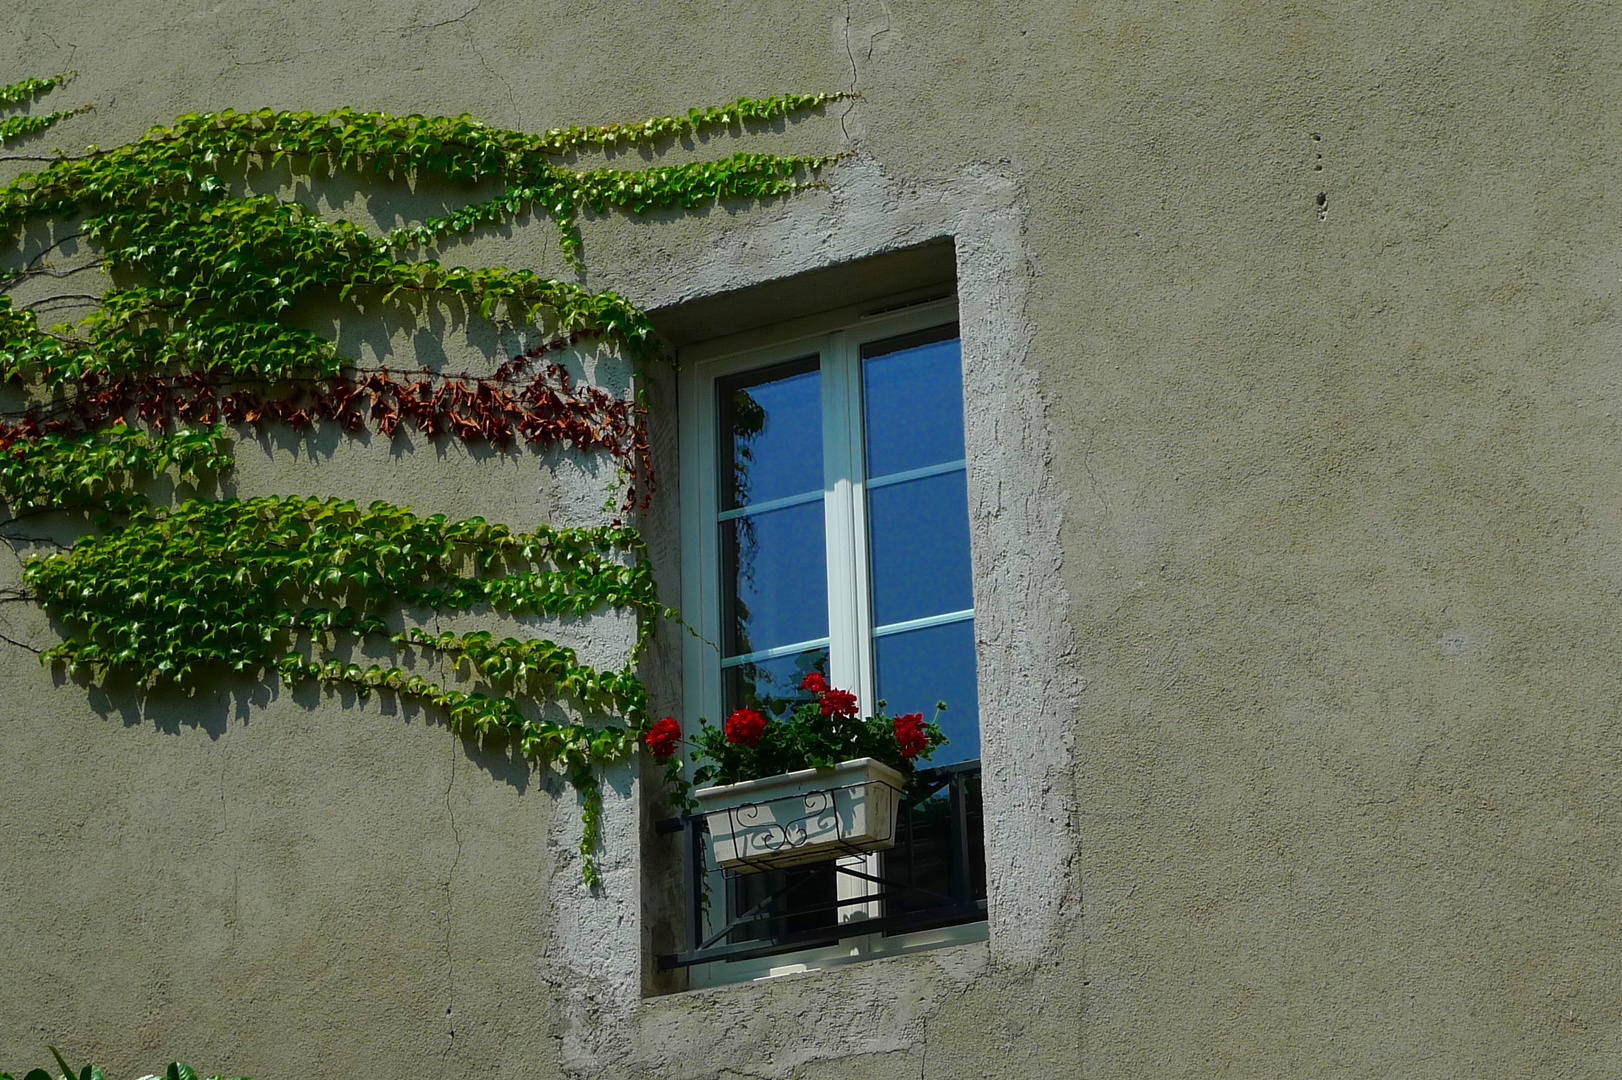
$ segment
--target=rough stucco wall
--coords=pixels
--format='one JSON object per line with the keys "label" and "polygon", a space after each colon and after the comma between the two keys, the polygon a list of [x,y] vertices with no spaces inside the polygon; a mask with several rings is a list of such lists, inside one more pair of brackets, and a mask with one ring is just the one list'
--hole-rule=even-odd
{"label": "rough stucco wall", "polygon": [[[1431,1076],[1614,1075],[1622,1066],[1616,912],[1619,908],[1617,599],[1622,578],[1615,364],[1622,236],[1603,202],[1616,151],[1620,15],[1599,5],[1545,4],[963,3],[642,4],[420,5],[77,4],[27,3],[0,45],[17,76],[76,66],[83,74],[62,99],[99,107],[46,143],[113,142],[181,112],[236,104],[468,112],[521,128],[656,113],[748,93],[860,86],[864,97],[828,120],[793,126],[780,145],[859,149],[830,199],[876,173],[899,185],[948,187],[981,169],[1009,178],[1021,216],[1028,368],[1055,440],[1050,474],[1064,499],[1063,568],[1049,583],[1075,634],[1057,682],[1085,690],[1058,720],[1074,746],[1056,806],[1074,805],[1074,846],[1043,960],[1030,965],[992,946],[624,1007],[638,1033],[590,1027],[613,1012],[581,1012],[574,957],[542,920],[604,917],[568,900],[570,804],[468,753],[431,724],[291,701],[163,706],[122,724],[119,708],[49,680],[27,657],[3,656],[0,1056],[33,1063],[47,1038],[126,1070],[175,1056],[267,1077],[347,1071],[822,1076]],[[764,277],[804,254],[747,241],[781,219],[726,207],[694,219],[589,225],[592,277],[648,303],[676,298],[715,249],[749,252]],[[475,244],[469,253],[553,267],[541,235]],[[466,490],[468,505],[511,496],[513,475],[496,467]],[[630,849],[616,852],[616,912],[634,916]],[[837,997],[876,1018],[831,1024],[814,1005]],[[591,1057],[628,1037],[636,1060]]]}
{"label": "rough stucco wall", "polygon": [[[34,1061],[48,1042],[107,1063],[122,1075],[178,1056],[264,1076],[360,1071],[373,1065],[411,1073],[440,1060],[500,1071],[525,1068],[547,1041],[552,998],[534,976],[550,882],[578,883],[578,800],[557,776],[448,736],[438,715],[382,696],[363,704],[317,691],[235,683],[196,697],[76,685],[10,649],[4,676],[12,704],[4,713],[3,925],[9,975],[0,985],[7,1065]],[[240,441],[231,489],[246,497],[285,491],[366,501],[381,497],[462,518],[477,512],[518,527],[541,521],[594,523],[603,485],[561,466],[555,478],[539,454],[493,455],[420,439],[358,445],[327,429],[310,439],[282,439],[274,457],[253,440]],[[587,664],[618,665],[635,633],[633,621],[608,614],[568,626],[537,618],[429,614],[430,628],[547,634],[576,647]],[[44,615],[12,606],[3,633],[38,645],[54,640]],[[372,657],[395,656],[393,648],[372,643]]]}

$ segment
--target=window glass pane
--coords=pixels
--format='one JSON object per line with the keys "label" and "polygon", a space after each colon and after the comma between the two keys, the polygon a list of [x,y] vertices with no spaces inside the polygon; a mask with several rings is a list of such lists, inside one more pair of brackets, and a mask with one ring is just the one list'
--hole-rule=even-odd
{"label": "window glass pane", "polygon": [[825,536],[823,499],[810,502],[737,517],[719,523],[723,561],[723,654],[729,657],[828,636]]}
{"label": "window glass pane", "polygon": [[730,714],[735,708],[752,707],[768,717],[779,718],[800,701],[809,700],[812,695],[800,689],[800,683],[811,670],[827,673],[828,649],[823,645],[799,654],[734,665],[723,669],[724,714]]}
{"label": "window glass pane", "polygon": [[937,719],[950,742],[935,753],[928,764],[940,765],[980,757],[975,659],[972,618],[958,622],[877,637],[875,644],[878,695],[891,715],[918,712],[927,720],[933,718],[936,701],[945,701],[948,707]]}
{"label": "window glass pane", "polygon": [[724,510],[823,489],[821,394],[817,357],[812,357],[722,381],[718,384],[721,430],[721,506]]}
{"label": "window glass pane", "polygon": [[[949,787],[945,784],[915,804],[903,806],[897,825],[897,846],[883,855],[884,876],[894,892],[886,903],[886,915],[937,907],[945,896],[956,900],[953,864],[958,855],[958,835],[955,827]],[[973,773],[962,780],[962,793],[968,860],[966,879],[969,900],[986,898],[985,876],[983,803],[979,773]]]}
{"label": "window glass pane", "polygon": [[738,875],[731,880],[730,915],[739,920],[746,912],[755,912],[741,922],[729,941],[770,940],[790,934],[836,925],[838,915],[837,893],[838,885],[834,864],[830,862],[805,867]]}
{"label": "window glass pane", "polygon": [[964,458],[963,409],[960,346],[956,325],[864,346],[862,350],[864,409],[866,428],[867,476],[877,477]]}
{"label": "window glass pane", "polygon": [[868,520],[874,624],[879,627],[902,621],[969,609],[973,605],[970,566],[965,474],[961,469],[946,473],[872,488],[868,492]]}

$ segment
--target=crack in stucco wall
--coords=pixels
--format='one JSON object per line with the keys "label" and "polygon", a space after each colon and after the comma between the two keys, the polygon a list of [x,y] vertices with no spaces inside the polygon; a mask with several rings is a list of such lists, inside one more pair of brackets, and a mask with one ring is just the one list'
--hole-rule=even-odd
{"label": "crack in stucco wall", "polygon": [[448,740],[449,750],[447,781],[444,798],[448,825],[454,846],[452,861],[447,871],[444,887],[445,954],[446,958],[445,982],[446,990],[446,1041],[441,1055],[440,1068],[441,1077],[446,1074],[456,1038],[455,999],[454,903],[453,892],[454,878],[462,856],[462,836],[457,822],[452,798],[456,773],[458,740]]}
{"label": "crack in stucco wall", "polygon": [[[861,92],[861,82],[856,46],[853,41],[853,30],[855,18],[854,0],[845,0],[841,32],[841,42],[850,67],[850,82],[847,90],[853,97],[845,102],[839,117],[841,132],[847,146],[859,149],[860,143],[859,133],[853,134],[849,124],[857,108],[855,99]],[[870,24],[864,31],[866,38],[862,61],[871,61],[879,37],[892,32],[890,9],[882,2],[877,5],[883,17],[883,24],[875,27]]]}

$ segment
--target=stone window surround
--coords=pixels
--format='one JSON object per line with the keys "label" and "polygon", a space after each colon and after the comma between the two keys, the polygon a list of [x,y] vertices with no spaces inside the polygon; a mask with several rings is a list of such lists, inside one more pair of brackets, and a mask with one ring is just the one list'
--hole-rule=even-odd
{"label": "stone window surround", "polygon": [[[592,891],[558,873],[550,881],[549,946],[540,961],[540,977],[559,991],[566,1015],[561,1047],[565,1068],[667,1068],[688,1054],[698,1071],[718,1063],[791,1062],[904,1048],[917,1040],[917,1018],[990,968],[1030,967],[1043,957],[1072,893],[1073,817],[1071,755],[1077,697],[1059,543],[1064,498],[1049,470],[1053,442],[1035,372],[1024,363],[1033,335],[1024,309],[1032,270],[1024,250],[1018,189],[1003,166],[972,165],[942,182],[899,182],[860,156],[832,170],[826,191],[805,193],[732,220],[714,237],[705,259],[633,293],[667,333],[704,333],[705,307],[692,301],[743,291],[794,288],[790,279],[949,239],[954,247],[966,404],[966,443],[986,811],[989,941],[782,978],[650,997],[640,827],[647,815],[640,784],[657,774],[635,762],[612,769],[604,785],[602,886]],[[566,849],[578,839],[579,820],[566,812],[555,815],[553,842]],[[657,672],[649,680],[656,702],[662,698]],[[649,541],[656,552],[671,539],[654,536]]]}

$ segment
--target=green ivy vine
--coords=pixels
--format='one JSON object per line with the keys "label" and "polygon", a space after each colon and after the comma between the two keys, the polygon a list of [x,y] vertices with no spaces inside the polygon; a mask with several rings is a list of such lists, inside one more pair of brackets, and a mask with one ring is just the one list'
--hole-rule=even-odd
{"label": "green ivy vine", "polygon": [[[91,106],[87,104],[76,108],[42,114],[0,118],[0,146],[47,130],[58,122],[89,110]],[[72,78],[74,72],[67,72],[53,77],[25,79],[0,88],[0,107],[17,106],[45,93]]]}
{"label": "green ivy vine", "polygon": [[[553,222],[563,259],[581,268],[580,210],[631,212],[788,195],[809,185],[831,158],[751,153],[642,169],[574,168],[582,150],[640,147],[807,112],[841,96],[784,94],[642,121],[527,133],[497,129],[469,117],[257,110],[186,115],[126,146],[35,158],[47,164],[0,187],[0,230],[18,241],[50,225],[54,240],[0,282],[0,378],[24,389],[30,404],[0,419],[0,493],[14,514],[78,513],[90,531],[67,550],[28,559],[23,581],[66,635],[41,658],[88,677],[187,686],[230,676],[316,683],[363,698],[383,690],[443,712],[452,731],[474,740],[501,736],[534,761],[559,764],[583,799],[583,876],[594,884],[601,815],[600,766],[626,757],[648,725],[646,694],[634,671],[662,609],[640,535],[622,519],[645,505],[652,488],[645,420],[638,404],[574,382],[547,354],[596,338],[637,362],[661,356],[647,316],[624,298],[520,269],[446,266],[432,256],[449,241],[529,215]],[[232,425],[310,426],[322,419],[392,435],[402,427],[505,446],[519,441],[608,454],[619,463],[621,520],[605,528],[513,530],[481,520],[414,515],[407,507],[302,498],[214,498],[214,483],[232,467]],[[291,317],[311,300],[344,301],[366,315],[416,317],[449,303],[546,339],[488,374],[367,367]],[[278,168],[312,184],[344,173],[379,182],[477,185],[486,194],[447,214],[376,234],[286,197],[248,192],[253,177]],[[623,667],[599,671],[553,640],[440,633],[405,624],[404,612],[476,609],[576,616],[617,609],[635,614],[639,633]],[[40,304],[16,304],[6,290],[40,277],[63,278],[93,266],[111,273],[114,286],[78,299],[92,310],[75,324],[40,325]],[[27,138],[83,111],[85,107],[0,119],[0,144]],[[16,107],[61,86],[69,74],[0,86],[0,107]],[[385,640],[415,660],[364,666],[352,659],[366,639]],[[168,476],[191,496],[153,507],[142,490],[155,477]],[[95,262],[62,270],[50,260],[71,239],[99,253]],[[448,687],[422,673],[429,657],[489,692]],[[546,720],[536,706],[548,700],[604,722]]]}
{"label": "green ivy vine", "polygon": [[233,461],[224,427],[186,428],[167,436],[155,436],[117,420],[107,429],[67,435],[47,434],[32,440],[17,440],[0,459],[0,489],[14,513],[86,507],[127,510],[146,505],[146,497],[135,489],[156,475],[174,471],[181,480],[196,484],[204,474],[216,474],[231,467]]}

